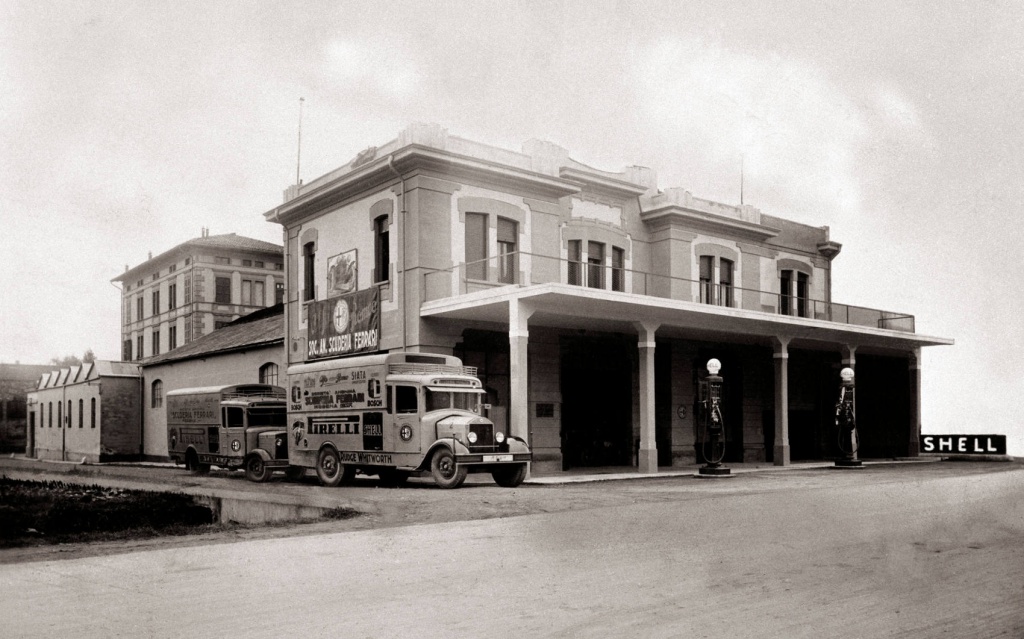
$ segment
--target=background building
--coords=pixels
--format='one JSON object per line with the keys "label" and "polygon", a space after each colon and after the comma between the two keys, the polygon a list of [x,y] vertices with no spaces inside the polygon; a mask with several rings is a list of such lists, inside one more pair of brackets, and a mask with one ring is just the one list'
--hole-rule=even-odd
{"label": "background building", "polygon": [[[598,170],[571,159],[566,150],[549,142],[529,141],[520,153],[451,136],[437,125],[413,125],[385,145],[367,149],[346,165],[311,182],[286,189],[284,203],[264,215],[283,226],[286,271],[285,342],[288,365],[324,356],[325,334],[313,331],[340,298],[379,305],[379,336],[370,350],[405,350],[454,354],[478,369],[499,426],[531,442],[536,468],[636,465],[643,471],[702,460],[705,439],[702,405],[709,358],[721,360],[727,461],[772,461],[777,464],[838,456],[834,420],[840,368],[856,367],[862,456],[916,456],[920,431],[920,348],[953,340],[917,335],[912,315],[833,303],[832,261],[842,249],[825,227],[812,227],[760,212],[759,208],[703,200],[680,188],[659,189],[653,170],[635,165],[617,173]],[[356,352],[342,348],[332,357]]]}
{"label": "background building", "polygon": [[253,313],[169,353],[149,358],[141,364],[142,378],[143,458],[152,461],[167,461],[168,455],[165,397],[169,391],[184,388],[258,382],[283,386],[283,340],[284,336],[282,306],[277,305]]}
{"label": "background building", "polygon": [[282,248],[274,244],[233,234],[211,235],[204,229],[202,236],[185,242],[125,272],[111,281],[121,283],[122,297],[121,331],[122,335],[122,359],[126,361],[141,360],[172,351],[249,313],[282,302],[284,288]]}
{"label": "background building", "polygon": [[53,367],[45,365],[8,364],[0,363],[0,453],[22,453],[26,452],[28,430],[27,425],[29,414],[27,409],[28,393],[36,389],[40,376]]}
{"label": "background building", "polygon": [[52,371],[41,376],[34,391],[29,394],[30,411],[29,424],[34,424],[31,449],[27,453],[40,459],[97,462],[138,459],[141,451],[140,377],[137,366],[129,363],[98,360],[92,363]]}

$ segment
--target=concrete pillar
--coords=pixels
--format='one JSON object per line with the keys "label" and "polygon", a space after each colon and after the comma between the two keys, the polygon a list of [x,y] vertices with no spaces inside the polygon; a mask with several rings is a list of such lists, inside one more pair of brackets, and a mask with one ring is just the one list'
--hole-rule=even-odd
{"label": "concrete pillar", "polygon": [[655,410],[655,332],[660,324],[645,322],[638,322],[634,324],[638,332],[639,369],[640,445],[638,456],[638,469],[640,473],[656,473],[658,469],[658,459],[656,441]]}
{"label": "concrete pillar", "polygon": [[912,457],[919,457],[920,449],[921,419],[921,352],[919,348],[912,351],[909,360],[909,386],[910,416],[908,450],[908,455]]}
{"label": "concrete pillar", "polygon": [[529,431],[528,394],[528,320],[534,311],[516,297],[509,300],[510,377],[510,413],[509,417],[510,435],[521,438],[530,443]]}
{"label": "concrete pillar", "polygon": [[775,426],[774,465],[781,466],[790,466],[790,448],[788,430],[788,344],[792,338],[786,337],[777,337],[773,354],[775,370]]}

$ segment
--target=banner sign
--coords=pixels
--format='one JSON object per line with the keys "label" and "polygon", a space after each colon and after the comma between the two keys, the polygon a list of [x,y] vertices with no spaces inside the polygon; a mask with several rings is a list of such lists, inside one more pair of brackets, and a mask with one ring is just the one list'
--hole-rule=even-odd
{"label": "banner sign", "polygon": [[978,455],[1006,455],[1006,435],[921,435],[920,440],[920,452],[925,453],[940,453]]}
{"label": "banner sign", "polygon": [[380,322],[379,288],[374,286],[368,289],[322,301],[313,302],[308,305],[308,340],[307,361],[354,354],[374,352],[378,350]]}

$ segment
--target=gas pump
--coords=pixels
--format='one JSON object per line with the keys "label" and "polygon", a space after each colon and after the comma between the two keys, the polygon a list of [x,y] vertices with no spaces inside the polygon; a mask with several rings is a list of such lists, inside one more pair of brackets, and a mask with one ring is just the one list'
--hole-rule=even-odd
{"label": "gas pump", "polygon": [[713,357],[707,364],[707,369],[709,374],[701,388],[703,395],[700,400],[702,409],[704,434],[702,448],[703,455],[706,462],[698,471],[698,476],[719,476],[730,475],[730,469],[723,467],[721,462],[725,455],[724,424],[721,408],[723,378],[718,375],[721,368],[721,362]]}
{"label": "gas pump", "polygon": [[836,467],[846,467],[851,468],[862,467],[862,462],[857,457],[857,451],[859,444],[855,415],[855,372],[847,366],[840,373],[841,380],[839,397],[836,407],[836,423],[838,442],[842,457],[835,462]]}

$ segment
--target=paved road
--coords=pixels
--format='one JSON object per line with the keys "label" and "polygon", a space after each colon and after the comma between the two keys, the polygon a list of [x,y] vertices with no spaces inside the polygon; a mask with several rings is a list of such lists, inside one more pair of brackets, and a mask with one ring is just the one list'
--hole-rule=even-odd
{"label": "paved road", "polygon": [[1010,470],[978,474],[922,469],[853,471],[715,481],[655,480],[629,489],[656,498],[500,519],[400,527],[153,551],[92,558],[0,566],[0,635],[11,637],[173,637],[185,636],[416,637],[1022,637],[1024,630],[1024,471],[1016,465]]}

